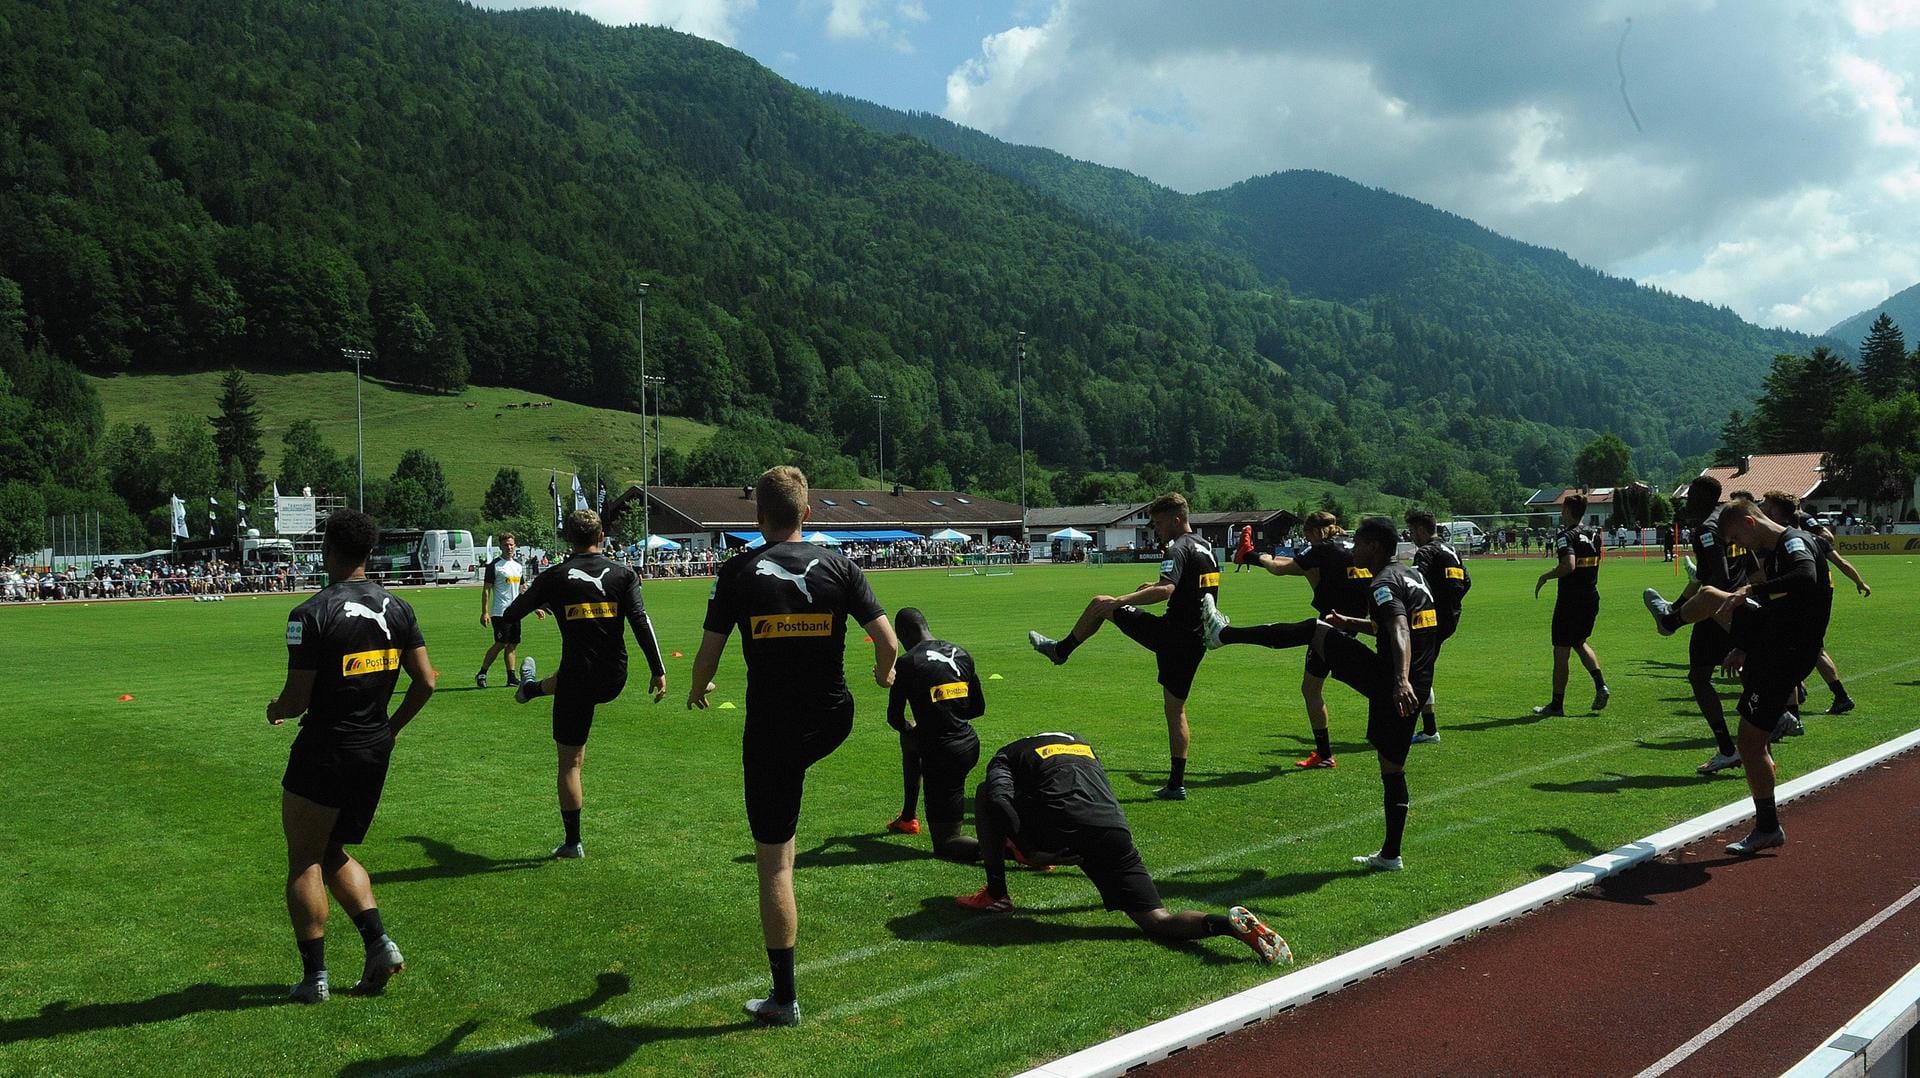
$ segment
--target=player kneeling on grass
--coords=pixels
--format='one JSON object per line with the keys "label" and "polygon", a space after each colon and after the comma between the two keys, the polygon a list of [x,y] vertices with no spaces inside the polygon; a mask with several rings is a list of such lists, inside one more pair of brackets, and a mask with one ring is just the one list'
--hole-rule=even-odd
{"label": "player kneeling on grass", "polygon": [[[1400,848],[1410,801],[1404,766],[1410,751],[1417,709],[1430,694],[1439,640],[1439,620],[1432,594],[1419,571],[1392,560],[1399,539],[1390,519],[1376,516],[1363,521],[1355,535],[1354,561],[1372,573],[1367,620],[1336,614],[1295,623],[1233,628],[1210,597],[1204,605],[1208,647],[1245,643],[1280,649],[1310,646],[1337,679],[1364,695],[1369,701],[1367,738],[1378,754],[1384,793],[1385,840],[1378,854],[1355,856],[1352,861],[1370,868],[1401,870]],[[1372,651],[1350,634],[1374,634],[1380,641],[1379,652]]]}
{"label": "player kneeling on grass", "polygon": [[[303,977],[288,994],[294,1002],[316,1004],[330,998],[323,945],[330,890],[361,932],[366,952],[362,978],[351,988],[355,994],[374,995],[405,965],[400,950],[384,931],[366,870],[343,848],[363,841],[378,806],[396,736],[420,711],[434,692],[435,678],[412,607],[365,577],[366,560],[379,534],[370,517],[354,510],[336,510],[327,520],[321,552],[331,584],[295,609],[287,622],[288,669],[283,689],[265,708],[270,725],[302,717],[283,778],[282,817],[288,852],[286,900],[303,966]],[[389,717],[387,708],[403,667],[412,680],[399,709]]]}
{"label": "player kneeling on grass", "polygon": [[1134,843],[1126,820],[1091,745],[1070,733],[1042,733],[1010,743],[993,756],[976,794],[976,825],[987,881],[981,891],[957,899],[958,905],[975,911],[1005,913],[1013,910],[1004,872],[1008,847],[1027,866],[1078,865],[1096,886],[1107,910],[1124,912],[1145,931],[1156,938],[1182,940],[1231,935],[1248,945],[1264,963],[1292,959],[1287,943],[1244,907],[1234,906],[1224,914],[1167,911]]}
{"label": "player kneeling on grass", "polygon": [[919,834],[915,803],[924,777],[927,820],[934,849],[939,857],[964,863],[979,860],[976,838],[962,834],[966,782],[979,757],[979,740],[969,723],[985,713],[985,700],[972,657],[957,645],[934,638],[921,610],[909,607],[898,612],[894,626],[903,651],[896,663],[887,721],[900,734],[906,799],[900,816],[886,826],[891,832]]}

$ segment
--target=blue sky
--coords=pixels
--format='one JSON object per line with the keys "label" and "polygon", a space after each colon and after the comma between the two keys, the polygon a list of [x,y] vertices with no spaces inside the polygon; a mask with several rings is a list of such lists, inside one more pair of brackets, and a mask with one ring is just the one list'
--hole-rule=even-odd
{"label": "blue sky", "polygon": [[[1920,279],[1920,0],[1090,0],[556,0],[611,25],[664,24],[739,48],[794,82],[945,117],[1005,139],[1128,170],[1183,192],[1204,191],[1284,168],[1319,168],[1429,202],[1520,239],[1560,249],[1589,264],[1733,309],[1752,321],[1818,332]],[[529,6],[519,0],[481,0],[485,7]]]}

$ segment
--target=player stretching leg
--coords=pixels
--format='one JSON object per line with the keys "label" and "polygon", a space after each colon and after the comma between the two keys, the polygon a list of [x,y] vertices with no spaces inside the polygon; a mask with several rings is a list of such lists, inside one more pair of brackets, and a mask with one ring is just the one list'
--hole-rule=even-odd
{"label": "player stretching leg", "polygon": [[[1413,556],[1413,566],[1429,584],[1436,606],[1439,622],[1435,659],[1436,670],[1438,651],[1457,630],[1461,620],[1463,600],[1473,584],[1463,561],[1452,547],[1440,539],[1434,514],[1428,510],[1410,510],[1405,519],[1416,550]],[[1424,701],[1421,714],[1422,730],[1412,736],[1413,743],[1437,743],[1439,739],[1433,692],[1430,688]]]}
{"label": "player stretching leg", "polygon": [[[984,693],[970,653],[956,645],[933,637],[922,611],[911,607],[899,611],[894,623],[903,652],[896,663],[887,721],[902,737],[903,765],[911,769],[909,790],[924,775],[928,824],[935,853],[943,859],[964,862],[979,860],[976,839],[962,834],[966,782],[979,757],[979,741],[970,723],[985,713]],[[904,833],[919,833],[911,799],[901,817],[889,824],[889,829]],[[911,830],[894,826],[903,820],[916,823]]]}
{"label": "player stretching leg", "polygon": [[[1695,700],[1716,741],[1716,754],[1695,769],[1702,775],[1741,765],[1741,757],[1725,720],[1723,703],[1712,679],[1733,646],[1725,628],[1710,616],[1726,597],[1744,586],[1755,565],[1750,551],[1727,540],[1722,531],[1719,502],[1723,489],[1717,478],[1702,475],[1690,482],[1684,508],[1691,522],[1692,579],[1680,599],[1681,604],[1695,610],[1689,642],[1688,680]],[[1669,635],[1688,622],[1651,587],[1642,593],[1662,635]],[[1703,599],[1696,607],[1689,602],[1703,590],[1719,597]]]}

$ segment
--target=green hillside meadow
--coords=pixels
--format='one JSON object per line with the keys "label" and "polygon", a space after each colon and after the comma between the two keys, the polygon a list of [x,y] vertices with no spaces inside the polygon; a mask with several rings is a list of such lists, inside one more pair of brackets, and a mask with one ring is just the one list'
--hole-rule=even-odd
{"label": "green hillside meadow", "polygon": [[[640,481],[642,419],[637,413],[590,407],[522,391],[473,386],[455,394],[420,393],[367,379],[362,388],[368,476],[388,476],[406,449],[423,448],[441,462],[458,505],[477,507],[499,468],[518,467],[537,505],[544,494],[549,469],[572,472],[576,456],[620,463],[627,468],[615,477],[620,483]],[[352,372],[250,373],[248,382],[259,396],[266,473],[277,474],[285,431],[300,419],[311,419],[343,458],[357,452]],[[89,379],[99,392],[108,424],[144,423],[163,435],[174,416],[216,414],[222,371],[174,375],[130,375]],[[661,422],[666,445],[686,453],[714,432],[711,426],[668,415]],[[650,427],[646,452],[652,453]],[[609,479],[609,490],[622,489]]]}
{"label": "green hillside meadow", "polygon": [[[749,1029],[738,1006],[767,987],[739,778],[740,709],[690,713],[681,706],[707,583],[649,583],[645,594],[669,650],[670,700],[656,707],[634,693],[602,710],[587,758],[584,862],[546,861],[557,836],[547,706],[515,706],[507,689],[474,690],[469,677],[485,644],[474,589],[412,591],[443,691],[400,740],[381,813],[361,854],[409,967],[381,997],[302,1008],[280,1002],[299,969],[283,907],[278,782],[294,729],[267,727],[261,708],[282,682],[285,597],[0,608],[0,651],[114,656],[75,664],[0,703],[0,786],[8,791],[0,890],[0,1073],[81,1075],[338,1073],[346,1076],[531,1073],[1004,1075],[1277,976],[1230,939],[1162,946],[1109,913],[1077,870],[1011,876],[1016,915],[998,918],[957,910],[951,897],[980,886],[979,870],[932,860],[925,839],[882,834],[899,801],[897,742],[883,723],[883,692],[856,676],[856,732],[811,774],[799,834],[801,1028]],[[1542,560],[1477,562],[1465,627],[1440,660],[1441,745],[1416,747],[1408,768],[1414,797],[1404,874],[1362,875],[1347,860],[1379,842],[1379,788],[1357,697],[1329,688],[1339,769],[1302,773],[1292,763],[1311,747],[1297,693],[1301,655],[1235,647],[1210,657],[1197,683],[1189,802],[1152,801],[1165,769],[1164,731],[1149,657],[1116,632],[1104,633],[1056,670],[1025,647],[1025,629],[1064,630],[1086,596],[1137,584],[1138,566],[1025,568],[1009,579],[951,579],[938,571],[876,574],[873,587],[889,608],[920,605],[937,632],[971,648],[988,680],[985,750],[1038,730],[1077,730],[1096,745],[1170,906],[1249,905],[1288,938],[1301,964],[1312,964],[1746,795],[1739,775],[1694,776],[1711,744],[1684,685],[1685,640],[1656,637],[1637,595],[1648,582],[1678,588],[1672,565],[1616,556],[1605,567],[1597,645],[1616,695],[1605,715],[1588,715],[1578,674],[1569,718],[1540,721],[1527,712],[1547,695],[1550,599],[1530,596]],[[1873,599],[1841,591],[1830,646],[1862,707],[1844,719],[1810,715],[1808,733],[1779,751],[1784,780],[1912,728],[1920,669],[1907,624],[1920,558],[1867,559]],[[1301,582],[1227,573],[1223,606],[1239,623],[1307,614]],[[336,912],[329,929],[335,983],[352,982],[361,952],[352,926]],[[558,656],[552,622],[529,624],[527,650],[549,667]],[[715,701],[741,702],[743,670],[733,641]]]}

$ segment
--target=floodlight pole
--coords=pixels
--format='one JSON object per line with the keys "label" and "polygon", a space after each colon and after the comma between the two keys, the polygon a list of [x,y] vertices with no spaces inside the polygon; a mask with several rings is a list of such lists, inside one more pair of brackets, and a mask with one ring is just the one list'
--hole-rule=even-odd
{"label": "floodlight pole", "polygon": [[877,468],[879,481],[882,489],[886,488],[884,465],[884,420],[883,405],[889,398],[883,394],[871,394],[870,399],[876,403],[876,422],[878,435],[877,446]]}
{"label": "floodlight pole", "polygon": [[1017,331],[1016,344],[1016,382],[1021,510],[1021,527],[1019,542],[1024,546],[1029,542],[1028,497],[1024,443],[1024,398],[1023,375],[1026,331]]}
{"label": "floodlight pole", "polygon": [[[650,286],[648,282],[641,282],[636,285],[638,300],[640,371],[641,452],[643,500],[643,535],[650,537],[650,487],[645,465],[646,431],[646,388],[648,381],[646,371],[644,299]],[[646,548],[643,541],[642,558],[643,568],[646,562]]]}
{"label": "floodlight pole", "polygon": [[353,361],[356,375],[356,425],[357,447],[356,465],[357,469],[357,509],[364,513],[364,432],[361,387],[363,361],[370,359],[371,354],[368,350],[356,348],[341,348],[342,356]]}

